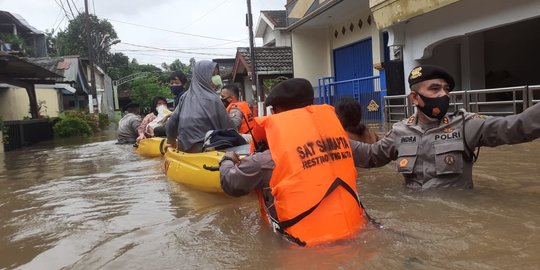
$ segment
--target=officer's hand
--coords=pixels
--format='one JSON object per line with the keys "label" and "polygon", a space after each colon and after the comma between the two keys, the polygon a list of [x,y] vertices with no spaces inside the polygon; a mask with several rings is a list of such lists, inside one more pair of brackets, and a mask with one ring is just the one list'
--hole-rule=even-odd
{"label": "officer's hand", "polygon": [[238,164],[240,162],[240,158],[239,157],[237,153],[236,155],[236,153],[232,151],[229,151],[227,152],[223,155],[229,158],[233,160],[232,161],[236,164]]}

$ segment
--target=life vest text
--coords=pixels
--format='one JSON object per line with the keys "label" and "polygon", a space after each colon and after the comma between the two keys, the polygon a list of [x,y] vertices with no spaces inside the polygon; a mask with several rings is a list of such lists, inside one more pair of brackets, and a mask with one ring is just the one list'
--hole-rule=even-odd
{"label": "life vest text", "polygon": [[303,145],[297,147],[296,149],[299,156],[302,161],[303,168],[306,169],[326,162],[348,158],[352,158],[352,155],[349,149],[350,147],[347,139],[343,137],[332,137],[330,138],[321,139],[314,141],[308,142]]}
{"label": "life vest text", "polygon": [[435,141],[440,140],[446,140],[457,139],[461,138],[460,132],[452,132],[454,133],[446,134],[438,134],[434,136]]}

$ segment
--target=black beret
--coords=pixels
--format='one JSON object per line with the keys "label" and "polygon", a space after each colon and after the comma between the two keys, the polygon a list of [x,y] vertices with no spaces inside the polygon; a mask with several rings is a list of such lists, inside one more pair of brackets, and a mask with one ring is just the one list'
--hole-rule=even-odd
{"label": "black beret", "polygon": [[273,87],[270,93],[265,100],[265,106],[269,106],[285,108],[289,109],[296,108],[300,108],[309,105],[313,104],[314,94],[313,88],[311,84],[308,80],[300,78],[295,78],[293,79],[289,79],[279,83]]}
{"label": "black beret", "polygon": [[449,85],[450,91],[454,89],[455,85],[455,82],[452,76],[444,69],[440,67],[431,65],[421,65],[414,68],[409,75],[408,80],[410,88],[413,85],[423,81],[434,79],[442,79],[446,81]]}

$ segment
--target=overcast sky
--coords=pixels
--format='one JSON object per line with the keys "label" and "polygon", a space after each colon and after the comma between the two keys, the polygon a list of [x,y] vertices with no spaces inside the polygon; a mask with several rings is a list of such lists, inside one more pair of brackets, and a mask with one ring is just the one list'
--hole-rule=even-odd
{"label": "overcast sky", "polygon": [[[178,58],[185,63],[189,63],[189,58],[193,57],[197,60],[217,58],[235,58],[236,47],[249,46],[249,35],[245,22],[245,15],[247,11],[246,0],[88,0],[90,12],[101,18],[106,19],[113,25],[122,43],[113,46],[111,52],[122,52],[131,58],[136,58],[140,64],[153,64],[159,66],[164,62],[169,63]],[[0,0],[0,10],[16,13],[20,15],[31,25],[37,29],[43,31],[50,29],[62,30],[67,26],[68,20],[65,13],[60,6],[62,2],[71,18],[67,1],[72,4],[72,8],[75,13],[73,2],[80,12],[84,12],[84,0],[4,0]],[[254,23],[255,29],[261,10],[284,10],[286,0],[251,0]],[[258,40],[258,46],[262,41]]]}

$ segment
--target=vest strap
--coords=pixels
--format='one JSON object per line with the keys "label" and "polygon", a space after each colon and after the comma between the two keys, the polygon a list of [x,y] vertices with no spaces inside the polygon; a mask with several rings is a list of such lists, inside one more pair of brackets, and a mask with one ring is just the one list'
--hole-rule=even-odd
{"label": "vest strap", "polygon": [[282,231],[294,225],[300,221],[311,213],[321,204],[323,200],[333,192],[337,187],[341,186],[347,190],[349,194],[353,197],[359,206],[363,208],[354,190],[345,182],[341,178],[336,178],[320,201],[312,207],[297,216],[293,218],[279,223],[279,227]]}

